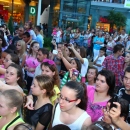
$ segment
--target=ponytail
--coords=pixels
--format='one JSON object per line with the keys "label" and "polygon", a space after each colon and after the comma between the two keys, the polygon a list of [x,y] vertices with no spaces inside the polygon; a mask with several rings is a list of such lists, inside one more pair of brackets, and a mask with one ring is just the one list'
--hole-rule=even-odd
{"label": "ponytail", "polygon": [[81,101],[77,106],[82,109],[85,110],[86,110],[87,106],[87,103],[88,99],[87,101],[86,90],[86,85],[84,83],[80,83],[75,81],[70,81],[66,83],[65,86],[76,91],[77,95],[76,93],[76,98],[79,99],[81,99]]}

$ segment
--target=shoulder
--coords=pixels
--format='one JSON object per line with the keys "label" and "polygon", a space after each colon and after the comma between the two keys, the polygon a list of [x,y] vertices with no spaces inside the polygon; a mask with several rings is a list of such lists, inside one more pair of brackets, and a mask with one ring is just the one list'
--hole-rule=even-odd
{"label": "shoulder", "polygon": [[88,126],[92,124],[91,117],[90,117],[86,118],[86,119],[83,124],[82,129],[86,129]]}

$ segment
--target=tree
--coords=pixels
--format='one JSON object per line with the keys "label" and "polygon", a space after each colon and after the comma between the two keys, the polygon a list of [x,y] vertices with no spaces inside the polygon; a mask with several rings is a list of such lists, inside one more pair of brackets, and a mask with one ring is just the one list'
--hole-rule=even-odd
{"label": "tree", "polygon": [[13,35],[13,29],[14,31],[13,26],[13,19],[11,15],[8,23],[8,27],[10,31],[11,35]]}
{"label": "tree", "polygon": [[114,24],[116,26],[119,31],[121,27],[125,27],[126,26],[126,22],[127,18],[121,13],[120,12],[116,12],[112,10],[113,11],[109,11],[109,15],[107,17],[110,23],[110,25],[113,29]]}

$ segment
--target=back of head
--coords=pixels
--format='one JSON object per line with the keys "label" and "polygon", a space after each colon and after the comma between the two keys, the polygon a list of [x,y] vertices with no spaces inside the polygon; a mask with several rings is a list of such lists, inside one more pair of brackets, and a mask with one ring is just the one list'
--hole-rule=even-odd
{"label": "back of head", "polygon": [[19,63],[19,59],[18,55],[17,55],[13,53],[8,54],[12,57],[11,58],[12,62],[18,65],[19,65],[20,61]]}
{"label": "back of head", "polygon": [[19,111],[23,103],[23,97],[21,93],[16,90],[12,89],[10,90],[6,90],[0,93],[0,96],[4,96],[7,101],[7,104],[9,108],[17,107],[15,108],[17,108],[16,111]]}
{"label": "back of head", "polygon": [[112,130],[112,127],[108,124],[104,122],[100,121],[98,121],[92,124],[88,127],[87,128],[86,130]]}
{"label": "back of head", "polygon": [[25,36],[29,38],[30,37],[30,33],[28,32],[26,32],[22,35]]}
{"label": "back of head", "polygon": [[15,127],[13,130],[34,130],[34,129],[30,124],[24,123],[20,123],[22,124],[19,124],[16,126]]}
{"label": "back of head", "polygon": [[123,50],[121,49],[125,47],[121,44],[116,44],[118,45],[115,45],[113,49],[113,53],[118,53],[116,52]]}
{"label": "back of head", "polygon": [[13,50],[11,51],[15,54],[17,54],[16,51],[16,46],[14,44],[10,44],[7,49]]}
{"label": "back of head", "polygon": [[37,31],[40,32],[41,31],[41,27],[40,26],[36,26]]}
{"label": "back of head", "polygon": [[71,130],[68,126],[61,124],[55,126],[50,130]]}

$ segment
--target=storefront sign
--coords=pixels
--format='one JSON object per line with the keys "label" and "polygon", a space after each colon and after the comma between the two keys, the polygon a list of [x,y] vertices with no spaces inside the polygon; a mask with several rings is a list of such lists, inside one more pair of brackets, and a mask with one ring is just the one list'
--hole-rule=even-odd
{"label": "storefront sign", "polygon": [[29,10],[30,15],[36,15],[36,6],[30,6],[30,12]]}
{"label": "storefront sign", "polygon": [[130,0],[125,0],[124,7],[129,8],[130,8]]}
{"label": "storefront sign", "polygon": [[100,22],[105,23],[109,23],[108,19],[103,17],[100,17],[99,20]]}

